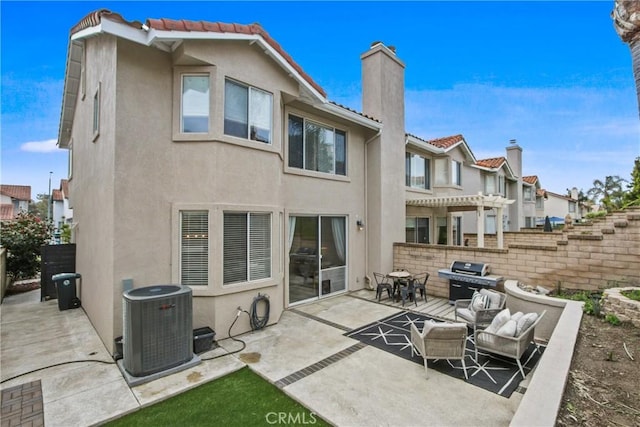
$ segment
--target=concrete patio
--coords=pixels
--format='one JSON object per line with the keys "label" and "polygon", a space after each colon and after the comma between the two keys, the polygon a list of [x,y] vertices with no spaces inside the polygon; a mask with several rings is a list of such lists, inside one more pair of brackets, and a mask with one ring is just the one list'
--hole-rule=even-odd
{"label": "concrete patio", "polygon": [[[43,420],[46,426],[92,425],[99,424],[152,404],[247,366],[323,418],[338,426],[363,426],[382,425],[405,426],[425,425],[444,426],[479,425],[504,426],[509,425],[522,399],[531,375],[521,383],[517,392],[506,398],[432,370],[426,380],[424,367],[344,336],[345,332],[398,312],[401,305],[384,299],[381,305],[374,300],[374,292],[363,290],[286,310],[275,326],[240,336],[247,346],[242,352],[203,362],[192,368],[130,389],[82,309],[59,311],[56,301],[39,302],[39,291],[7,297],[1,307],[2,344],[0,348],[2,391],[26,384],[37,388],[40,383],[44,411]],[[418,311],[450,319],[452,310],[445,300],[430,297],[427,303],[419,302]],[[240,343],[230,340],[222,340],[218,349],[199,355],[205,359],[240,349]],[[87,359],[101,361],[64,364],[18,376],[40,368],[71,361]],[[417,309],[411,304],[405,308]]]}

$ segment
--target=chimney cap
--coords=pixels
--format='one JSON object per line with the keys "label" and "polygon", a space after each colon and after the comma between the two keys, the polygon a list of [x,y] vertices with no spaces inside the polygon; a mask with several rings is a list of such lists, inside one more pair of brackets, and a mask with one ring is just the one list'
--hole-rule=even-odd
{"label": "chimney cap", "polygon": [[509,143],[511,144],[515,144],[517,143],[516,139],[510,139]]}

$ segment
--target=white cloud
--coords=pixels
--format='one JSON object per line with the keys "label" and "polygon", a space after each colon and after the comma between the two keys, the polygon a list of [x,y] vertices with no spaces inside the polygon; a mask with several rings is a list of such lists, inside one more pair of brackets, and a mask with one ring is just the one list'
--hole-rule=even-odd
{"label": "white cloud", "polygon": [[50,140],[39,141],[35,141],[23,143],[20,147],[21,151],[42,153],[46,153],[58,151],[59,149],[56,144],[57,144],[57,139],[48,139]]}

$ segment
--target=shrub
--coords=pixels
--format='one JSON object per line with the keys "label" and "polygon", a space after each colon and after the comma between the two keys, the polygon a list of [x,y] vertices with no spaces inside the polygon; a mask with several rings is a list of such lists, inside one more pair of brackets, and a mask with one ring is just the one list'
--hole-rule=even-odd
{"label": "shrub", "polygon": [[0,244],[7,249],[7,274],[14,280],[34,277],[39,270],[40,266],[40,258],[41,246],[45,244],[51,239],[52,225],[32,214],[24,212],[19,214],[15,220],[2,222],[0,232]]}

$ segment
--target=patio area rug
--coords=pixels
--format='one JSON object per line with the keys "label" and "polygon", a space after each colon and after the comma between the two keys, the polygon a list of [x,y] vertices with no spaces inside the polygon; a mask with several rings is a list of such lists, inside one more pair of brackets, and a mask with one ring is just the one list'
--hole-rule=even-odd
{"label": "patio area rug", "polygon": [[[344,334],[367,344],[414,362],[423,366],[423,358],[417,355],[412,356],[410,336],[410,330],[412,322],[422,331],[424,321],[430,319],[427,315],[403,311]],[[522,378],[515,360],[479,351],[478,362],[473,359],[475,355],[472,330],[467,339],[465,361],[469,383],[508,398],[517,388]],[[428,360],[428,367],[448,375],[465,381],[461,362],[457,360]],[[521,361],[526,375],[535,366],[545,348],[543,345],[539,347],[540,351],[534,351],[536,346],[532,343],[522,357]]]}

